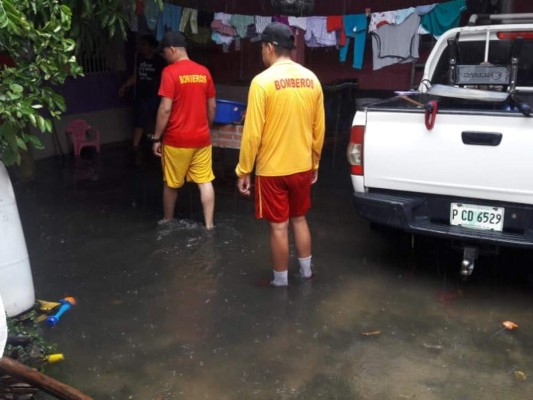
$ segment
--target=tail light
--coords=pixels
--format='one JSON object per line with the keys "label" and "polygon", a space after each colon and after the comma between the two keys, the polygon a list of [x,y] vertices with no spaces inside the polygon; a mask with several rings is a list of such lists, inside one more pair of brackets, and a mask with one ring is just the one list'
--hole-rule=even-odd
{"label": "tail light", "polygon": [[527,40],[532,40],[533,38],[533,32],[529,31],[522,32],[518,31],[512,31],[508,32],[497,32],[497,35],[498,39],[503,40],[508,39],[510,40],[517,39],[521,38]]}
{"label": "tail light", "polygon": [[354,175],[363,175],[364,171],[364,167],[363,163],[364,135],[365,127],[360,125],[358,126],[353,126],[351,131],[350,142],[347,151],[347,155],[348,161],[351,167],[351,173]]}

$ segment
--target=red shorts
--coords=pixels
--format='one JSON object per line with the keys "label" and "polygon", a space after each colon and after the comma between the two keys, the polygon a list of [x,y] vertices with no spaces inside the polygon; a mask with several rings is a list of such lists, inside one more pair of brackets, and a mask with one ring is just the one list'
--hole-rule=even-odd
{"label": "red shorts", "polygon": [[311,205],[310,193],[311,189],[312,171],[307,171],[286,176],[256,176],[255,181],[255,195],[256,217],[259,219],[263,218],[269,222],[280,223],[285,221],[291,218],[303,216],[307,213]]}

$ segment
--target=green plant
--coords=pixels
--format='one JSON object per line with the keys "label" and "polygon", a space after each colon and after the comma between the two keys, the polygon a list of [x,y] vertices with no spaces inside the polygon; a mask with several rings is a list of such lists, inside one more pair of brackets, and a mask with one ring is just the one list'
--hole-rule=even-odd
{"label": "green plant", "polygon": [[52,123],[49,117],[57,117],[66,110],[63,98],[53,90],[53,85],[62,85],[67,77],[81,75],[82,71],[74,55],[76,45],[75,41],[67,36],[71,22],[71,11],[68,6],[60,4],[58,0],[0,0],[0,52],[13,59],[14,66],[4,66],[0,71],[0,153],[5,164],[9,165],[20,162],[20,150],[26,150],[29,143],[38,148],[42,146],[40,140],[29,132],[29,127],[33,126],[44,132],[52,132]]}
{"label": "green plant", "polygon": [[[29,144],[36,148],[42,148],[42,144],[38,137],[30,133],[30,127],[36,128],[42,132],[52,132],[53,127],[51,118],[58,118],[65,110],[65,101],[53,88],[63,84],[68,77],[82,76],[82,69],[77,62],[76,55],[81,50],[89,53],[97,47],[105,45],[106,41],[115,35],[125,38],[129,24],[128,16],[135,4],[134,0],[0,0],[0,54],[10,57],[14,65],[0,67],[0,158],[7,166],[20,162],[20,152],[27,149]],[[164,0],[156,0],[161,8]]]}

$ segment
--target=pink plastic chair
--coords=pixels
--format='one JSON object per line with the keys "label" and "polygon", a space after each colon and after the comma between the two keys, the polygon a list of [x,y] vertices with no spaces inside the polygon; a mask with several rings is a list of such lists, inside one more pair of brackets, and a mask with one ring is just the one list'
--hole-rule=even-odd
{"label": "pink plastic chair", "polygon": [[[80,158],[81,150],[85,147],[94,147],[98,153],[100,152],[99,131],[95,129],[90,126],[86,121],[82,119],[77,119],[79,120],[74,120],[69,123],[66,129],[66,133],[71,135],[72,145],[73,143],[74,153],[76,158]],[[90,136],[88,134],[90,130]]]}

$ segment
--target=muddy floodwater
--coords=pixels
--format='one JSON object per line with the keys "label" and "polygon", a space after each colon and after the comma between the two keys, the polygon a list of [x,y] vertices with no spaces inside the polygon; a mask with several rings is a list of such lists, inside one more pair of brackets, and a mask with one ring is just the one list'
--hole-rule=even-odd
{"label": "muddy floodwater", "polygon": [[[289,289],[273,289],[257,284],[271,276],[266,224],[253,218],[253,203],[236,195],[230,167],[218,165],[216,230],[210,234],[203,229],[198,192],[192,185],[179,192],[177,220],[162,228],[155,224],[161,216],[161,181],[156,163],[134,169],[124,148],[108,148],[97,163],[88,161],[77,168],[71,160],[51,159],[38,162],[34,182],[14,184],[32,265],[38,299],[55,300],[68,295],[77,297],[78,305],[64,315],[57,327],[45,329],[47,337],[56,344],[67,360],[49,367],[46,372],[98,399],[170,400],[175,399],[420,399],[427,400],[478,399],[533,400],[533,261],[531,252],[514,250],[479,259],[473,276],[465,283],[459,277],[460,256],[447,242],[405,238],[377,233],[354,215],[348,169],[339,161],[335,167],[325,161],[313,194],[313,209],[308,216],[314,240],[313,259],[317,278],[307,283],[291,278]],[[512,321],[519,327],[508,331],[501,322]],[[297,270],[293,246],[291,271]]]}

